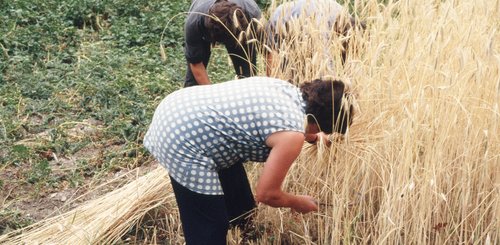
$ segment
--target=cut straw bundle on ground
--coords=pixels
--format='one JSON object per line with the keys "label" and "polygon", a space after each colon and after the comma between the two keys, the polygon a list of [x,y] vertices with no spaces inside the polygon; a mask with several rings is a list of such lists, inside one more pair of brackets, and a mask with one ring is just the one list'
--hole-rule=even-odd
{"label": "cut straw bundle on ground", "polygon": [[147,213],[151,210],[161,205],[173,205],[171,207],[175,208],[175,201],[167,173],[163,168],[159,167],[158,168],[134,181],[99,198],[91,201],[70,211],[36,223],[21,230],[10,233],[0,238],[0,243],[4,244],[110,244],[115,243],[121,239],[132,227],[136,223]]}

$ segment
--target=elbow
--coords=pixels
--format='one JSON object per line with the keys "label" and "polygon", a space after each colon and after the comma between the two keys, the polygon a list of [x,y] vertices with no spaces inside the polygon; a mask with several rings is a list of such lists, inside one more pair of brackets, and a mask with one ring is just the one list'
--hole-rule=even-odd
{"label": "elbow", "polygon": [[256,194],[255,198],[257,202],[265,204],[269,206],[276,207],[283,206],[279,204],[282,199],[280,193],[275,191],[257,191]]}
{"label": "elbow", "polygon": [[267,198],[263,193],[257,192],[256,191],[255,198],[256,202],[261,203],[262,203],[266,204]]}

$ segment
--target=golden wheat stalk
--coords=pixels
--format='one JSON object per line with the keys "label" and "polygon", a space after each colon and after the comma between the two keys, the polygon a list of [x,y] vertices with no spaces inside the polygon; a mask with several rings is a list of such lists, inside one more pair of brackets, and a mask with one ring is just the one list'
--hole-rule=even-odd
{"label": "golden wheat stalk", "polygon": [[113,191],[97,199],[93,200],[70,211],[36,223],[18,231],[15,231],[0,237],[0,243],[5,244],[111,244],[120,241],[123,235],[147,213],[151,210],[163,205],[173,205],[171,207],[175,207],[174,198],[167,173],[162,167],[158,167],[157,169],[120,188]]}

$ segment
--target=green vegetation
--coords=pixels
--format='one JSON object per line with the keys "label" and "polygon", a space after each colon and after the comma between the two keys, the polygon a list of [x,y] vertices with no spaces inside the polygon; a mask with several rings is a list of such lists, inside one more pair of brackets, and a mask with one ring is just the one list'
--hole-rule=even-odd
{"label": "green vegetation", "polygon": [[[89,0],[28,0],[0,1],[0,187],[1,191],[0,234],[7,224],[16,227],[26,225],[22,208],[16,205],[20,198],[36,201],[58,191],[78,187],[90,182],[97,183],[111,173],[140,166],[150,159],[142,147],[142,138],[156,106],[165,95],[182,87],[186,67],[182,49],[184,13],[189,9],[189,1]],[[210,75],[216,82],[232,78],[225,53],[216,48],[210,66]],[[12,224],[17,220],[23,220],[22,224]]]}

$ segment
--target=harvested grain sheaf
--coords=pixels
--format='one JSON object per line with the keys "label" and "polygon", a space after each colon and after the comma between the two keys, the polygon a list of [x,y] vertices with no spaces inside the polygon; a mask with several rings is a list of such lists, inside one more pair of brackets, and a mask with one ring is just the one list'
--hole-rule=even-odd
{"label": "harvested grain sheaf", "polygon": [[151,210],[161,205],[171,205],[175,208],[175,200],[167,173],[162,167],[158,168],[134,181],[99,198],[88,202],[70,211],[36,223],[23,229],[5,235],[0,238],[0,243],[4,244],[111,244],[115,243],[121,239],[125,233],[147,213]]}

